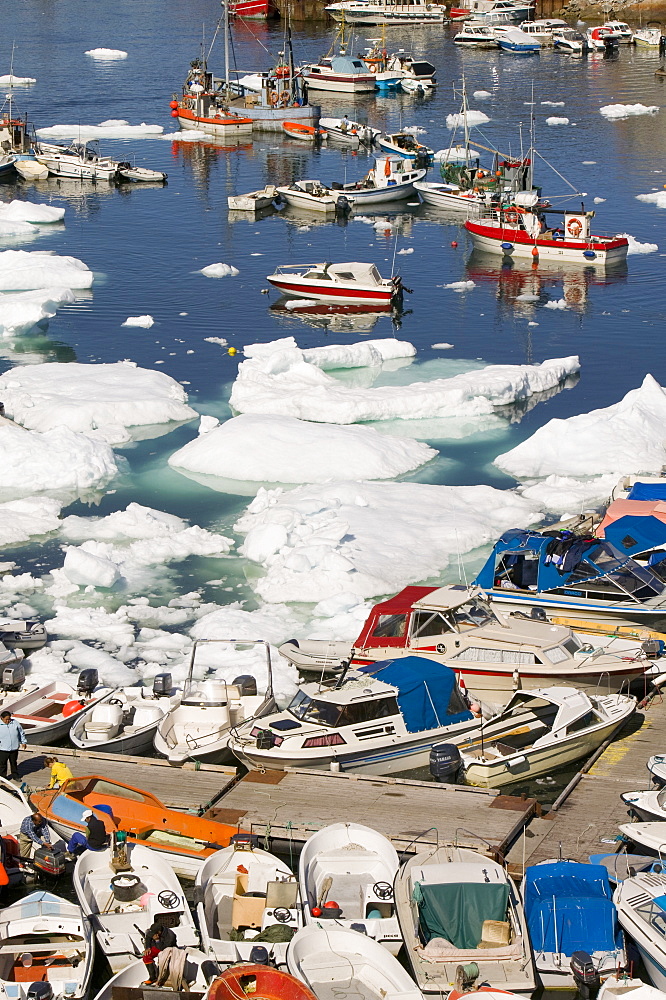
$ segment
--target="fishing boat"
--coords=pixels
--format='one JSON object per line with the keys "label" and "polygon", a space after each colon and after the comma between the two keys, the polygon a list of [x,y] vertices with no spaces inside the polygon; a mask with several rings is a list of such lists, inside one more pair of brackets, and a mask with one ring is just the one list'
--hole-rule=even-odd
{"label": "fishing boat", "polygon": [[[261,717],[275,710],[269,645],[263,640],[233,640],[212,639],[195,641],[192,648],[188,674],[180,701],[159,722],[154,738],[154,749],[172,764],[182,764],[189,759],[205,763],[216,763],[231,759],[227,744],[230,729],[246,721]],[[264,693],[257,694],[257,682],[254,676],[248,674],[236,676],[231,683],[216,678],[195,680],[195,662],[199,651],[205,656],[215,650],[249,656],[258,650],[264,654],[267,683]]]}
{"label": "fishing boat", "polygon": [[83,814],[90,809],[103,822],[108,833],[124,832],[129,844],[137,843],[156,852],[169,862],[176,873],[193,878],[208,856],[229,844],[231,837],[238,832],[237,828],[165,806],[159,799],[145,790],[96,775],[89,775],[65,781],[59,789],[43,789],[32,792],[32,804],[62,837],[69,839],[74,832],[84,832],[86,823]]}
{"label": "fishing boat", "polygon": [[436,67],[426,59],[416,57],[402,49],[398,50],[389,54],[386,63],[387,70],[393,70],[401,72],[401,86],[408,89],[410,85],[418,86],[428,90],[436,85]]}
{"label": "fishing boat", "polygon": [[323,263],[307,265],[282,265],[266,279],[282,292],[304,298],[322,301],[351,303],[370,305],[391,305],[401,299],[403,287],[399,277],[382,278],[374,263],[345,262],[338,264]]}
{"label": "fishing boat", "polygon": [[[454,669],[456,674],[475,695],[494,704],[504,705],[517,686],[530,691],[555,685],[573,687],[594,695],[601,685],[610,692],[617,692],[655,666],[661,671],[660,653],[654,661],[637,637],[589,634],[561,624],[556,628],[542,616],[540,602],[535,602],[516,615],[517,605],[502,606],[501,589],[490,603],[482,590],[455,585],[439,588],[407,587],[397,595],[374,606],[354,644],[320,640],[290,640],[278,647],[281,654],[301,671],[311,675],[340,674],[344,661],[357,668],[396,656],[424,656]],[[536,618],[531,608],[537,607]]]}
{"label": "fishing boat", "polygon": [[621,926],[631,938],[637,947],[651,981],[659,990],[666,991],[666,943],[661,928],[664,921],[664,897],[666,893],[666,873],[662,870],[641,872],[620,882],[615,891],[613,898]]}
{"label": "fishing boat", "polygon": [[51,744],[67,736],[71,727],[79,720],[82,715],[111,693],[113,689],[107,687],[99,686],[97,670],[89,668],[80,672],[76,688],[59,679],[44,685],[11,701],[11,710],[14,717],[22,726],[28,744]]}
{"label": "fishing boat", "polygon": [[302,924],[302,912],[297,880],[285,862],[256,846],[251,836],[237,835],[230,846],[211,855],[197,874],[195,884],[196,913],[204,951],[224,965],[249,961],[255,944],[266,946],[272,965],[284,965],[289,940]]}
{"label": "fishing boat", "polygon": [[50,996],[55,1000],[82,1000],[87,995],[93,966],[94,940],[92,931],[79,906],[49,892],[36,891],[0,910],[0,989],[6,998],[25,1000]]}
{"label": "fishing boat", "polygon": [[397,853],[390,841],[373,829],[359,824],[340,822],[320,829],[306,841],[299,859],[299,883],[306,925],[325,928],[329,926],[357,931],[380,944],[393,955],[398,955],[402,942],[393,900],[393,884],[399,865]]}
{"label": "fishing boat", "polygon": [[408,958],[416,983],[424,994],[447,993],[456,981],[458,966],[465,964],[468,989],[477,981],[492,983],[495,989],[531,995],[536,985],[531,947],[522,905],[514,883],[500,864],[471,850],[455,847],[441,847],[414,855],[402,866],[395,880],[395,903]]}
{"label": "fishing boat", "polygon": [[437,3],[429,3],[424,0],[412,0],[412,2],[395,3],[390,0],[340,0],[324,8],[336,21],[343,21],[349,24],[356,25],[443,24],[448,20],[446,5]]}
{"label": "fishing boat", "polygon": [[502,610],[524,610],[529,614],[535,608],[550,616],[612,622],[640,624],[660,632],[666,631],[666,585],[649,567],[640,565],[606,540],[576,535],[552,536],[535,531],[514,529],[502,535],[475,581],[491,598],[495,606]]}
{"label": "fishing boat", "polygon": [[414,167],[419,168],[427,168],[433,161],[434,151],[418,142],[412,133],[403,131],[398,133],[379,135],[376,140],[377,144],[388,153],[402,158],[412,160]]}
{"label": "fishing boat", "polygon": [[356,148],[361,145],[371,148],[377,136],[381,134],[381,130],[350,120],[346,115],[342,118],[321,118],[319,122],[321,128],[326,130],[329,141],[334,140]]}
{"label": "fishing boat", "polygon": [[533,2],[521,2],[521,0],[466,0],[465,4],[457,4],[450,7],[450,16],[452,20],[470,18],[482,20],[489,24],[512,23],[517,23],[527,20],[532,14],[534,7]]}
{"label": "fishing boat", "polygon": [[171,674],[159,674],[154,677],[152,689],[139,686],[132,686],[113,690],[87,710],[72,724],[69,733],[70,741],[79,749],[100,749],[107,753],[117,753],[138,755],[150,749],[158,726],[168,712],[180,703],[182,690],[173,688]]}
{"label": "fishing boat", "polygon": [[250,962],[236,965],[224,971],[211,985],[206,1000],[238,1000],[247,996],[255,996],[264,1000],[319,1000],[305,984],[287,973],[264,964],[254,964]]}
{"label": "fishing boat", "polygon": [[325,129],[295,122],[288,122],[286,121],[282,123],[283,132],[289,137],[316,145],[326,140],[327,134]]}
{"label": "fishing boat", "polygon": [[601,864],[583,864],[568,860],[558,860],[528,866],[522,886],[527,924],[532,944],[537,972],[544,989],[576,989],[576,984],[571,965],[572,956],[577,952],[587,953],[593,971],[587,970],[585,983],[592,990],[618,969],[626,966],[627,958],[623,933],[619,925],[608,870]]}
{"label": "fishing boat", "polygon": [[422,181],[427,172],[427,168],[415,166],[417,162],[394,155],[376,156],[374,166],[359,181],[347,183],[332,182],[331,192],[339,197],[344,196],[354,208],[361,208],[403,200],[413,194],[416,183]]}
{"label": "fishing boat", "polygon": [[23,649],[27,654],[43,647],[47,640],[47,632],[45,626],[36,618],[24,619],[5,618],[0,620],[0,642],[8,649]]}
{"label": "fishing boat", "polygon": [[495,49],[499,48],[498,39],[492,25],[482,21],[471,20],[465,22],[455,35],[453,41],[456,45],[470,48],[487,49]]}
{"label": "fishing boat", "polygon": [[464,741],[458,745],[467,784],[493,788],[514,783],[518,780],[537,777],[587,756],[613,735],[636,710],[636,698],[622,694],[592,695],[564,686],[530,691],[517,690],[505,710],[493,719],[493,726],[498,728],[503,724],[510,730],[509,722],[519,716],[524,717],[526,710],[533,712],[533,721],[498,739],[485,738],[468,752]]}
{"label": "fishing boat", "polygon": [[21,788],[6,778],[0,776],[0,828],[3,836],[7,835],[18,836],[22,822],[33,810]]}
{"label": "fishing boat", "polygon": [[35,159],[48,168],[49,174],[61,177],[85,180],[111,182],[117,179],[119,162],[100,153],[98,140],[89,140],[81,142],[72,142],[67,146],[39,142],[36,146]]}
{"label": "fishing boat", "polygon": [[287,965],[290,973],[305,982],[319,1000],[338,1000],[342,996],[353,996],[367,998],[400,997],[404,1000],[422,1000],[422,995],[403,966],[372,938],[341,926],[335,921],[321,920],[300,930],[291,941],[287,953]]}
{"label": "fishing boat", "polygon": [[[627,805],[629,814],[646,823],[666,821],[666,789],[653,787],[644,791],[634,791],[621,793],[620,798]],[[658,779],[660,777],[653,769],[654,765],[650,764],[656,759],[652,756],[648,762],[648,770]],[[659,759],[663,761],[662,754]]]}
{"label": "fishing boat", "polygon": [[566,26],[554,30],[552,34],[554,49],[576,55],[581,55],[588,51],[589,45],[587,36],[576,29]]}
{"label": "fishing boat", "polygon": [[309,90],[316,90],[346,93],[358,93],[371,92],[376,89],[376,80],[374,75],[363,62],[360,58],[346,55],[342,49],[339,54],[321,57],[318,62],[307,64],[301,67],[300,72],[303,79],[307,84]]}
{"label": "fishing boat", "polygon": [[201,951],[194,948],[166,948],[157,956],[158,972],[157,981],[153,985],[146,984],[146,966],[141,957],[131,962],[104,983],[93,1000],[118,1000],[129,995],[134,1000],[154,1000],[157,993],[162,997],[173,996],[174,1000],[185,1000],[210,996],[209,987],[219,973],[219,969],[214,961]]}
{"label": "fishing boat", "polygon": [[228,208],[233,211],[237,211],[250,212],[255,214],[263,209],[271,207],[275,201],[279,196],[276,186],[272,184],[267,184],[264,188],[241,195],[228,196],[227,200]]}
{"label": "fishing boat", "polygon": [[77,860],[73,875],[73,882],[79,904],[86,920],[91,926],[100,949],[115,974],[144,953],[146,932],[156,922],[173,930],[179,948],[198,947],[199,938],[190,909],[178,880],[169,862],[155,852],[135,843],[128,843],[114,835],[112,845],[101,851],[85,851]]}
{"label": "fishing boat", "polygon": [[494,29],[500,49],[503,51],[515,54],[527,55],[536,53],[541,50],[541,41],[533,35],[525,32],[520,27],[511,25],[509,26],[499,26]]}

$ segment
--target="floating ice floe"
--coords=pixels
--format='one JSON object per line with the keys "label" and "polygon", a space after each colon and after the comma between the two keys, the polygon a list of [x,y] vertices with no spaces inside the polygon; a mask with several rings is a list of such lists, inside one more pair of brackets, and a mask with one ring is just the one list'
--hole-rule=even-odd
{"label": "floating ice floe", "polygon": [[210,140],[210,134],[204,132],[199,130],[188,129],[186,130],[180,130],[173,133],[165,133],[158,138],[171,141],[194,142],[204,140]]}
{"label": "floating ice floe", "polygon": [[509,491],[497,490],[487,486],[453,487],[408,483],[377,484],[348,482],[334,485],[303,486],[291,491],[261,489],[234,528],[247,536],[239,552],[263,567],[265,574],[253,583],[257,594],[267,602],[317,602],[343,593],[362,598],[391,593],[411,583],[439,577],[448,564],[460,554],[491,541],[509,527],[527,526],[537,517],[537,506]]}
{"label": "floating ice floe", "polygon": [[98,60],[121,60],[126,59],[128,55],[127,51],[109,48],[101,47],[85,51],[85,55]]}
{"label": "floating ice floe", "polygon": [[636,199],[647,203],[655,204],[659,208],[666,208],[666,190],[662,190],[638,195],[637,194]]}
{"label": "floating ice floe", "polygon": [[[368,340],[348,345],[325,345],[320,347],[303,349],[302,353],[305,361],[323,370],[331,370],[348,368],[381,366],[384,362],[397,359],[415,357],[416,349],[411,343],[391,338],[377,340]],[[252,358],[269,357],[282,348],[293,348],[299,351],[295,339],[291,337],[264,344],[247,345],[244,349],[245,357]]]}
{"label": "floating ice floe", "polygon": [[606,502],[618,480],[616,474],[593,477],[587,480],[580,480],[566,476],[552,475],[541,481],[529,482],[517,488],[517,492],[524,498],[537,504],[546,511],[562,516],[579,514],[583,509],[597,507]]}
{"label": "floating ice floe", "polygon": [[403,132],[408,133],[413,135],[422,134],[426,134],[427,130],[421,127],[415,126],[407,126],[402,129]]}
{"label": "floating ice floe", "polygon": [[69,256],[61,256],[47,252],[15,250],[0,251],[0,291],[23,291],[54,288],[85,289],[90,288],[93,283],[94,275],[83,261]]}
{"label": "floating ice floe", "polygon": [[594,197],[593,202],[593,203],[598,204],[604,203],[606,200],[605,198],[599,197]]}
{"label": "floating ice floe", "polygon": [[95,125],[76,124],[72,125],[66,124],[37,129],[37,135],[41,138],[74,138],[80,141],[95,139],[123,139],[145,137],[161,136],[164,130],[162,126],[143,123],[136,125],[131,125],[125,120],[111,119]]}
{"label": "floating ice floe", "polygon": [[398,255],[408,255],[414,253],[414,248],[409,247],[411,248],[404,248],[398,251]]}
{"label": "floating ice floe", "polygon": [[21,499],[0,503],[0,547],[20,544],[33,537],[48,534],[60,528],[60,521],[59,517],[61,506],[60,502],[54,499],[46,497],[27,497]]}
{"label": "floating ice floe", "polygon": [[215,277],[217,278],[231,276],[235,276],[239,273],[238,269],[231,265],[224,263],[214,263],[201,269],[200,273],[201,273],[208,277]]}
{"label": "floating ice floe", "polygon": [[21,242],[25,242],[26,240],[39,235],[40,230],[34,225],[27,223],[18,221],[14,222],[10,221],[6,221],[0,218],[0,239],[13,238],[19,238]]}
{"label": "floating ice floe", "polygon": [[216,344],[220,346],[228,346],[228,342],[225,338],[215,337],[208,337],[204,338],[205,342]]}
{"label": "floating ice floe", "polygon": [[462,280],[445,284],[440,287],[460,292],[470,290],[476,287],[476,283],[472,280]]}
{"label": "floating ice floe", "polygon": [[58,306],[75,300],[75,294],[68,288],[48,288],[12,293],[0,293],[0,338],[25,334],[39,324],[42,324],[56,314]]}
{"label": "floating ice floe", "polygon": [[621,119],[633,116],[650,114],[651,115],[659,112],[659,106],[646,106],[640,103],[632,105],[618,104],[608,105],[600,108],[600,114],[609,119]]}
{"label": "floating ice floe", "polygon": [[30,223],[44,225],[62,221],[65,215],[65,208],[13,199],[10,203],[0,203],[0,221]]}
{"label": "floating ice floe", "polygon": [[544,479],[550,476],[562,476],[582,479],[594,497],[598,492],[598,484],[589,478],[595,476],[612,476],[616,482],[621,475],[634,473],[659,474],[666,463],[666,440],[663,429],[666,423],[666,391],[648,374],[639,388],[630,391],[619,403],[565,419],[553,419],[516,447],[496,458],[494,465],[518,479]]}
{"label": "floating ice floe", "polygon": [[506,405],[553,387],[578,370],[581,365],[577,357],[544,361],[541,365],[492,366],[443,378],[397,386],[359,387],[345,385],[309,362],[304,352],[278,341],[276,345],[261,345],[262,353],[241,363],[230,395],[230,406],[238,412],[274,414],[319,422],[344,424],[376,420],[454,416],[492,413],[496,407]]}
{"label": "floating ice floe", "polygon": [[151,315],[146,315],[129,317],[120,325],[124,327],[137,327],[149,329],[154,325],[154,319]]}
{"label": "floating ice floe", "polygon": [[41,492],[64,492],[79,495],[91,488],[108,482],[117,473],[117,465],[112,451],[108,444],[64,427],[55,427],[42,433],[6,424],[0,426],[0,454],[2,458],[2,474],[0,478],[0,493],[22,497]]}
{"label": "floating ice floe", "polygon": [[471,127],[481,125],[491,120],[485,113],[473,109],[469,109],[466,113],[449,114],[446,119],[446,124],[449,129],[462,128],[465,126],[465,116],[467,120],[467,127]]}
{"label": "floating ice floe", "polygon": [[436,350],[445,350],[452,349],[455,345],[445,342],[437,343],[431,345],[431,349]]}
{"label": "floating ice floe", "polygon": [[359,478],[370,479],[390,479],[413,470],[434,458],[438,452],[416,440],[393,438],[369,427],[335,426],[306,422],[291,417],[245,414],[232,419],[191,441],[169,458],[169,465],[192,472],[245,481],[291,483],[313,482],[318,483]]}
{"label": "floating ice floe", "polygon": [[[569,304],[565,298],[554,300],[549,300],[544,303],[544,307],[553,310],[566,310],[569,306]],[[534,301],[531,298],[527,301]]]}
{"label": "floating ice floe", "polygon": [[11,74],[0,76],[0,86],[16,86],[31,85],[37,82],[36,78],[25,77],[21,77]]}
{"label": "floating ice floe", "polygon": [[562,126],[570,124],[570,120],[566,117],[561,117],[551,116],[546,119],[546,125],[551,126]]}
{"label": "floating ice floe", "polygon": [[546,100],[540,102],[542,106],[560,107],[565,105],[565,101],[552,101]]}
{"label": "floating ice floe", "polygon": [[627,253],[630,255],[639,254],[646,254],[655,252],[659,250],[659,245],[652,243],[642,243],[635,239],[631,234],[625,233],[619,233],[618,236],[625,237],[628,241],[629,244]]}
{"label": "floating ice floe", "polygon": [[473,98],[476,100],[485,100],[491,98],[492,96],[491,92],[484,90],[478,90],[473,92]]}
{"label": "floating ice floe", "polygon": [[48,363],[33,367],[14,368],[0,376],[0,396],[5,404],[7,414],[29,430],[46,431],[55,428],[67,428],[113,444],[125,443],[132,438],[127,429],[191,420],[197,413],[187,405],[187,394],[181,385],[165,373],[139,368],[132,362],[125,361],[111,364]]}

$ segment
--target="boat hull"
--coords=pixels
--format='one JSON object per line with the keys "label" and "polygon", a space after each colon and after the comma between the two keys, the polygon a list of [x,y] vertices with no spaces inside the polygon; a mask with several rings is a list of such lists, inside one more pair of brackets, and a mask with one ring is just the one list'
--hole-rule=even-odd
{"label": "boat hull", "polygon": [[117,165],[88,164],[71,161],[56,155],[41,155],[37,157],[37,161],[47,167],[48,172],[55,176],[83,180],[112,182],[117,174]]}
{"label": "boat hull", "polygon": [[276,17],[278,13],[273,0],[234,0],[229,6],[229,13],[244,19],[263,20]]}
{"label": "boat hull", "polygon": [[629,601],[625,603],[604,603],[583,597],[579,598],[564,594],[552,595],[547,592],[537,593],[524,593],[505,590],[485,590],[496,608],[502,611],[526,610],[529,615],[534,607],[542,609],[549,618],[556,618],[563,624],[570,624],[571,619],[578,621],[584,619],[611,624],[614,626],[639,625],[658,632],[666,632],[666,606],[654,607],[643,605]]}
{"label": "boat hull", "polygon": [[181,129],[202,131],[208,134],[225,137],[251,135],[254,122],[247,117],[239,118],[235,120],[233,116],[216,118],[197,116],[191,110],[179,107],[177,120]]}
{"label": "boat hull", "polygon": [[425,204],[449,210],[454,210],[463,213],[469,218],[479,218],[484,204],[473,197],[442,190],[436,183],[418,182],[415,188]]}
{"label": "boat hull", "polygon": [[395,294],[395,290],[390,288],[383,290],[367,287],[345,288],[344,286],[327,288],[325,292],[322,288],[315,288],[303,282],[303,279],[297,276],[292,277],[284,276],[269,276],[267,280],[273,285],[285,293],[304,298],[327,302],[359,304],[384,305],[390,304]]}
{"label": "boat hull", "polygon": [[285,188],[278,188],[278,191],[284,201],[290,206],[312,212],[322,213],[328,215],[334,215],[336,211],[336,199],[330,198],[319,198],[308,195],[306,192],[301,193]]}
{"label": "boat hull", "polygon": [[[466,227],[471,236],[474,248],[480,251],[498,254],[508,258],[519,258],[553,260],[581,264],[585,266],[603,267],[624,261],[627,255],[628,244],[625,238],[604,241],[602,245],[594,240],[576,242],[565,240],[531,240],[524,231],[505,228],[500,230],[496,227],[485,225],[481,222],[467,222]],[[536,248],[538,253],[534,254]]]}
{"label": "boat hull", "polygon": [[446,12],[442,9],[428,11],[425,7],[417,12],[410,5],[397,5],[393,7],[384,9],[368,4],[366,10],[360,6],[342,11],[327,9],[335,21],[343,21],[349,24],[367,25],[422,24],[443,24],[446,20]]}
{"label": "boat hull", "polygon": [[414,182],[408,182],[403,184],[397,184],[389,187],[363,190],[351,190],[344,188],[339,192],[356,206],[365,206],[388,203],[402,200],[414,193]]}
{"label": "boat hull", "polygon": [[326,76],[320,75],[304,74],[303,77],[310,91],[314,90],[345,93],[363,93],[374,92],[376,88],[376,82],[373,76],[360,76],[355,79],[339,75],[331,74]]}

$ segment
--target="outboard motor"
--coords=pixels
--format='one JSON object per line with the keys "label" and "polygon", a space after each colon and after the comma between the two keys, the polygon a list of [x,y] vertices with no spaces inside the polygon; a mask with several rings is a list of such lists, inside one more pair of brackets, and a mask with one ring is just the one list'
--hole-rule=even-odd
{"label": "outboard motor", "polygon": [[20,689],[24,683],[26,678],[24,662],[19,662],[7,667],[2,670],[2,679],[1,686],[6,691],[15,691]]}
{"label": "outboard motor", "polygon": [[172,674],[167,672],[155,675],[153,682],[153,695],[156,697],[169,696],[173,687]]}
{"label": "outboard motor", "polygon": [[336,201],[335,211],[336,215],[347,216],[351,212],[352,206],[348,198],[344,195],[340,195]]}
{"label": "outboard motor", "polygon": [[543,608],[536,607],[532,607],[530,611],[530,616],[533,620],[546,622],[548,620],[546,613]]}
{"label": "outboard motor", "polygon": [[206,983],[209,985],[219,976],[221,971],[216,962],[210,959],[206,959],[201,965],[201,969]]}
{"label": "outboard motor", "polygon": [[570,965],[579,996],[586,1000],[590,997],[591,992],[596,991],[600,985],[600,978],[590,954],[581,950],[573,953],[571,957]]}
{"label": "outboard motor", "polygon": [[429,163],[429,155],[426,151],[422,149],[418,149],[416,154],[414,158],[414,169],[423,169],[428,167]]}
{"label": "outboard motor", "polygon": [[257,696],[257,685],[256,678],[252,675],[245,674],[247,675],[240,675],[232,680],[232,685],[237,686],[240,691],[241,697],[248,696]]}
{"label": "outboard motor", "polygon": [[641,645],[642,650],[649,659],[655,659],[663,656],[666,650],[666,643],[662,640],[652,639],[644,641]]}
{"label": "outboard motor", "polygon": [[77,682],[77,695],[85,697],[90,697],[98,685],[99,681],[99,677],[97,669],[93,668],[87,668],[82,670],[79,674]]}
{"label": "outboard motor", "polygon": [[253,964],[265,965],[269,965],[269,956],[267,948],[260,945],[256,945],[251,948],[249,961]]}
{"label": "outboard motor", "polygon": [[33,982],[28,988],[26,996],[29,1000],[52,1000],[54,994],[52,985],[47,981],[39,981],[37,982]]}
{"label": "outboard motor", "polygon": [[443,783],[456,784],[461,776],[462,768],[462,761],[458,747],[452,744],[439,744],[431,748],[429,760],[429,769],[432,776],[438,782]]}

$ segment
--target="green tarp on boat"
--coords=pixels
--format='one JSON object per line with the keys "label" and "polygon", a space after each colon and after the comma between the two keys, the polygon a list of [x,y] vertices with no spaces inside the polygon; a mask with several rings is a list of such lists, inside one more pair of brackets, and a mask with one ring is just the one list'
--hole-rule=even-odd
{"label": "green tarp on boat", "polygon": [[487,920],[502,921],[506,919],[509,888],[505,883],[484,883],[440,884],[432,885],[417,883],[414,892],[414,899],[418,903],[420,928],[426,944],[434,937],[443,937],[457,948],[463,950],[476,949],[481,939],[483,923]]}

